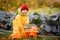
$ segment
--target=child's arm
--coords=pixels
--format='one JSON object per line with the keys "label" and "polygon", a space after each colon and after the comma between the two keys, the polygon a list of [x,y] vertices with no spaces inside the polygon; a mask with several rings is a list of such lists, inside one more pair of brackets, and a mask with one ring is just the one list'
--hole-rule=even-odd
{"label": "child's arm", "polygon": [[19,13],[13,21],[13,33],[19,33],[19,29],[22,25],[21,24],[20,16]]}

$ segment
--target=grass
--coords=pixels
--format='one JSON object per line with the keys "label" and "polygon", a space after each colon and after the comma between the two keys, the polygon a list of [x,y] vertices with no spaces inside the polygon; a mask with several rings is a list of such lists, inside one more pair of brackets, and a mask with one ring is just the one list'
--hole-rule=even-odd
{"label": "grass", "polygon": [[9,31],[0,29],[0,40],[3,36],[4,37],[7,39],[12,32],[13,31]]}
{"label": "grass", "polygon": [[[5,39],[8,40],[9,35],[13,32],[11,31],[9,31],[0,29],[0,40],[1,40],[2,36],[3,37],[7,38]],[[37,40],[60,40],[60,37],[45,37],[41,36],[43,37],[39,36],[38,35]],[[27,38],[23,38],[23,40],[29,40]],[[33,37],[31,37],[30,40],[33,40]]]}
{"label": "grass", "polygon": [[48,16],[53,13],[60,13],[60,8],[53,8],[45,7],[43,8],[31,9],[30,8],[29,13],[37,12],[38,13],[44,13]]}

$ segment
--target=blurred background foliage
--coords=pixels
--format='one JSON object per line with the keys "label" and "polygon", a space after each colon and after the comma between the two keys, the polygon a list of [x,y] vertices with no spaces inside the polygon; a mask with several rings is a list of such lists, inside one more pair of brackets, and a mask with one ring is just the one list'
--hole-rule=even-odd
{"label": "blurred background foliage", "polygon": [[55,8],[60,8],[60,0],[0,0],[0,10],[8,12],[17,10],[21,5],[23,3],[27,3],[29,6],[29,8],[34,9],[42,8],[46,7]]}

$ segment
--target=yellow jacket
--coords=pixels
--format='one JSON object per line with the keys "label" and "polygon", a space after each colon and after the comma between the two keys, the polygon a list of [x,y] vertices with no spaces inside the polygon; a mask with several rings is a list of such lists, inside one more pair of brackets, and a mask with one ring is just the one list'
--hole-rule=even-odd
{"label": "yellow jacket", "polygon": [[[24,31],[24,25],[28,24],[29,22],[28,14],[27,16],[21,16],[19,13],[13,21],[13,34],[17,33],[23,35]],[[20,30],[21,29],[23,30]]]}

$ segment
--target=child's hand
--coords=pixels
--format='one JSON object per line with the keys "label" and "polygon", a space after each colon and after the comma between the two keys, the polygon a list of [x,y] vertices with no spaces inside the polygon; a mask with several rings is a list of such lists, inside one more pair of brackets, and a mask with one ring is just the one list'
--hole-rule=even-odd
{"label": "child's hand", "polygon": [[22,27],[19,27],[19,31],[22,31]]}
{"label": "child's hand", "polygon": [[24,33],[24,28],[22,27],[19,28],[20,33],[24,34],[22,33]]}

